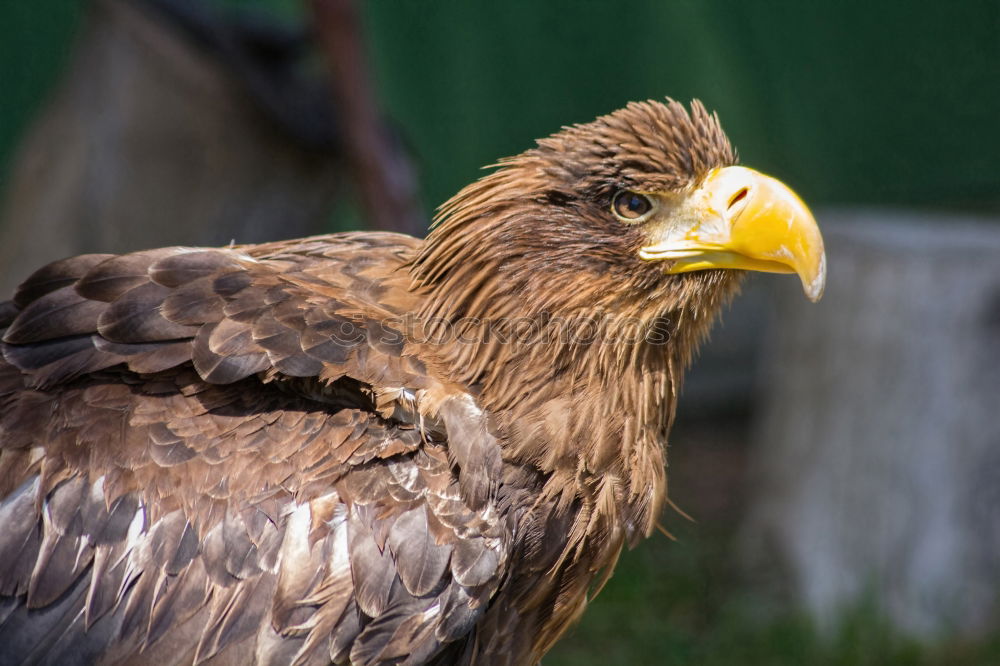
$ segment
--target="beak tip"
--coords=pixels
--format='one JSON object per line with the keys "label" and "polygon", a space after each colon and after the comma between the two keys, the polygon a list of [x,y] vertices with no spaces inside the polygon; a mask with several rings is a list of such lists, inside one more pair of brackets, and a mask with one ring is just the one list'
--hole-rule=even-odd
{"label": "beak tip", "polygon": [[821,253],[818,269],[811,278],[804,273],[800,274],[804,290],[807,297],[811,302],[816,303],[821,299],[825,290],[826,276],[826,262],[825,253]]}

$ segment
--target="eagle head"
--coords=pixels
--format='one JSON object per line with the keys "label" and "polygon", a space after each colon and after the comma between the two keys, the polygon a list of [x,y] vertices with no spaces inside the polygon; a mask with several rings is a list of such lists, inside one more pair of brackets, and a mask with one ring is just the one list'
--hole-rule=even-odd
{"label": "eagle head", "polygon": [[[492,297],[477,299],[480,304],[520,294],[553,311],[574,307],[634,310],[660,298],[659,310],[668,310],[686,294],[711,292],[713,286],[733,284],[733,273],[747,270],[798,274],[808,298],[818,301],[825,285],[825,258],[822,238],[813,215],[794,192],[778,180],[737,164],[737,156],[715,116],[696,100],[689,110],[677,102],[639,101],[588,123],[566,127],[520,155],[499,161],[497,170],[464,189],[441,207],[435,226],[414,266],[416,278],[431,283],[447,282],[448,296],[473,290]],[[478,316],[483,312],[463,310],[461,316]]]}

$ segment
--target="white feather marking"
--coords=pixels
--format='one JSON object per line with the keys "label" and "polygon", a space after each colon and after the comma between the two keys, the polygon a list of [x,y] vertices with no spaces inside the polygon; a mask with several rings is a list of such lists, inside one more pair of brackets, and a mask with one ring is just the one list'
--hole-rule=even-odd
{"label": "white feather marking", "polygon": [[140,503],[129,525],[126,537],[124,553],[134,550],[139,544],[141,535],[146,531],[146,513],[144,505]]}
{"label": "white feather marking", "polygon": [[348,512],[346,505],[340,503],[335,507],[333,516],[329,522],[330,526],[335,530],[332,539],[332,545],[329,563],[331,572],[350,572],[349,550],[347,522]]}
{"label": "white feather marking", "polygon": [[74,563],[74,569],[80,569],[81,560],[84,554],[87,550],[89,546],[88,540],[84,538],[78,538],[78,545]]}
{"label": "white feather marking", "polygon": [[423,621],[427,621],[440,614],[441,610],[441,604],[439,600],[436,600],[435,603],[426,609],[421,613],[421,618]]}
{"label": "white feather marking", "polygon": [[91,485],[90,492],[90,501],[95,504],[101,503],[105,503],[105,508],[109,509],[110,508],[109,504],[105,502],[105,476],[102,475],[95,480]]}
{"label": "white feather marking", "polygon": [[311,512],[309,504],[298,504],[291,509],[285,521],[285,533],[278,561],[279,571],[285,561],[293,563],[308,561],[309,551],[309,533],[311,522]]}

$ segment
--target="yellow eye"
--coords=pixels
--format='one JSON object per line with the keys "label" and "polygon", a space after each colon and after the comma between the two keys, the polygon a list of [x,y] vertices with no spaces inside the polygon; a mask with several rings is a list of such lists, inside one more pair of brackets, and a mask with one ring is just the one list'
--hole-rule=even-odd
{"label": "yellow eye", "polygon": [[612,210],[616,216],[625,221],[632,222],[639,221],[652,210],[653,205],[649,198],[641,194],[626,190],[617,193],[612,202]]}

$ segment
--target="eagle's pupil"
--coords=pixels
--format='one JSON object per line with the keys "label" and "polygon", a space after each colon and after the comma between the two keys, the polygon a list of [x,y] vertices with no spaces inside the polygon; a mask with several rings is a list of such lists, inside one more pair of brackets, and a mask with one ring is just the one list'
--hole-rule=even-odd
{"label": "eagle's pupil", "polygon": [[625,191],[619,193],[614,200],[614,208],[616,213],[621,217],[627,219],[636,219],[640,217],[650,210],[651,204],[649,200],[644,196],[634,192]]}

